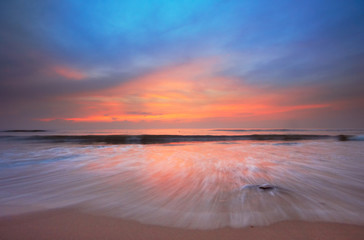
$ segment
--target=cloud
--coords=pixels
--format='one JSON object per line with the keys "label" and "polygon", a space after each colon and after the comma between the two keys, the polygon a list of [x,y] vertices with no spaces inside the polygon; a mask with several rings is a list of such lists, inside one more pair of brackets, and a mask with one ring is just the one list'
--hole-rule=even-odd
{"label": "cloud", "polygon": [[231,78],[216,76],[215,73],[220,61],[215,59],[205,59],[171,67],[167,67],[123,83],[118,86],[98,91],[67,97],[64,101],[71,101],[80,107],[77,112],[59,115],[52,118],[40,119],[44,121],[49,121],[59,119],[76,122],[104,122],[123,121],[140,122],[144,121],[151,122],[155,121],[170,122],[180,121],[189,122],[199,122],[215,118],[235,119],[236,122],[251,118],[258,120],[267,116],[274,117],[283,113],[311,109],[323,109],[331,107],[330,103],[318,103],[306,104],[307,99],[319,93],[312,88],[282,90],[274,92],[267,91]]}
{"label": "cloud", "polygon": [[78,70],[66,67],[61,66],[57,66],[53,69],[55,73],[68,79],[79,80],[85,79],[87,76],[86,74]]}
{"label": "cloud", "polygon": [[[353,115],[362,106],[364,49],[363,45],[364,5],[359,1],[308,1],[296,2],[280,0],[274,3],[266,1],[92,1],[33,1],[13,0],[0,2],[0,20],[2,28],[0,35],[0,91],[1,123],[4,127],[17,121],[24,123],[38,119],[69,119],[73,122],[89,119],[103,122],[126,121],[143,123],[165,119],[185,119],[191,122],[200,119],[212,124],[225,121],[248,122],[247,118],[257,118],[259,112],[270,118],[290,119],[289,113],[302,112],[300,116],[322,122],[333,119],[334,113],[328,113],[337,106],[343,106],[338,114]],[[202,106],[199,112],[196,106]]]}

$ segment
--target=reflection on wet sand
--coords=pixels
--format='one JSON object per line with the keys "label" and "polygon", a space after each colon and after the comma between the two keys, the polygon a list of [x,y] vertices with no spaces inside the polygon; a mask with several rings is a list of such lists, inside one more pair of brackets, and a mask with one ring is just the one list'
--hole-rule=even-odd
{"label": "reflection on wet sand", "polygon": [[[38,159],[51,152],[54,158],[65,155],[66,149],[70,157],[61,161],[11,168],[3,172],[0,182],[0,206],[27,206],[49,208],[72,206],[94,213],[111,215],[152,224],[178,227],[207,229],[226,226],[239,227],[254,225],[264,225],[279,221],[292,219],[332,221],[348,223],[363,223],[364,176],[360,158],[362,153],[360,143],[351,143],[350,154],[343,143],[309,142],[302,144],[278,145],[274,143],[261,144],[245,141],[234,144],[197,143],[191,144],[68,146],[51,145],[47,148],[36,145],[29,149],[29,158]],[[35,155],[34,150],[36,146],[40,147]]]}

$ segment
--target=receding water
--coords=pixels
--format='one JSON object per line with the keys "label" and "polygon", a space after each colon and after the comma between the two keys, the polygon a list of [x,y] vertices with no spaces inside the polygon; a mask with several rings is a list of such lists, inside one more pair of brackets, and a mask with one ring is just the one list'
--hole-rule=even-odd
{"label": "receding water", "polygon": [[364,224],[364,141],[340,141],[329,139],[319,140],[291,141],[257,141],[249,140],[241,141],[173,143],[163,144],[128,144],[114,145],[108,144],[50,143],[31,141],[18,141],[4,140],[0,141],[0,215],[6,215],[29,211],[65,207],[70,207],[97,214],[105,214],[152,224],[186,228],[210,229],[227,226],[240,227],[255,225],[265,225],[283,220],[329,221],[360,224]]}

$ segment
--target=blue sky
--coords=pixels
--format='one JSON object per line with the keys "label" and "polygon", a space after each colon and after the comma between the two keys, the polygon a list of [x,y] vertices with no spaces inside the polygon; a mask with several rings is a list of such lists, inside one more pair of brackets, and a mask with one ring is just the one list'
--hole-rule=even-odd
{"label": "blue sky", "polygon": [[[240,118],[229,122],[233,127],[266,127],[291,125],[301,127],[363,127],[364,61],[364,1],[186,1],[36,1],[15,0],[0,2],[0,22],[2,30],[0,34],[0,88],[1,126],[22,128],[26,125],[37,127],[78,127],[76,122],[63,120],[74,117],[77,112],[82,111],[81,106],[72,103],[74,96],[94,96],[96,92],[114,88],[142,77],[164,69],[206,59],[220,59],[210,74],[234,80],[255,89],[286,94],[292,88],[308,88],[317,89],[316,94],[292,98],[282,105],[316,105],[332,103],[331,107],[308,114],[306,119],[296,119],[285,116],[272,118],[269,123]],[[98,127],[146,127],[143,122],[120,121],[110,123],[92,123]],[[188,127],[211,126],[227,126],[225,121],[202,119],[187,123]],[[57,119],[49,122],[37,121],[46,118]],[[159,127],[161,123],[156,122],[146,126]],[[169,123],[170,127],[181,127],[177,124]],[[72,82],[72,78],[82,80]]]}

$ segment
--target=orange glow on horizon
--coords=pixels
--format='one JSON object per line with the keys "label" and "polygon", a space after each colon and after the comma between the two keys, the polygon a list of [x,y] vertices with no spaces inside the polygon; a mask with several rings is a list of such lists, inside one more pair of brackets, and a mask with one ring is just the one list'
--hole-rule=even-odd
{"label": "orange glow on horizon", "polygon": [[[295,101],[300,96],[309,96],[315,93],[315,89],[296,89],[269,91],[245,83],[240,80],[219,75],[216,69],[217,60],[204,60],[172,67],[167,67],[163,69],[133,80],[125,82],[114,88],[93,93],[89,93],[82,96],[72,96],[72,100],[83,107],[76,116],[49,118],[39,119],[43,121],[50,121],[58,119],[77,122],[103,122],[126,121],[134,122],[147,121],[166,121],[170,122],[179,121],[189,122],[194,121],[201,121],[209,119],[228,119],[242,120],[248,118],[261,119],[269,117],[276,117],[283,113],[311,109],[329,108],[331,104],[288,104]],[[85,76],[80,73],[60,68],[59,73],[79,80]]]}

